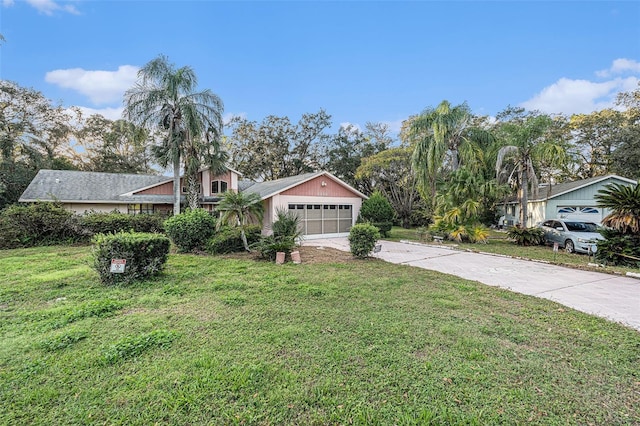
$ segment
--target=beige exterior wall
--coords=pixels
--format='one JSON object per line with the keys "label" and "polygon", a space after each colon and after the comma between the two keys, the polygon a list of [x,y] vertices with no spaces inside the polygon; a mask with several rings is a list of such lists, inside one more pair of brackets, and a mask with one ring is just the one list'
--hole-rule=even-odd
{"label": "beige exterior wall", "polygon": [[63,207],[78,214],[82,214],[90,212],[108,213],[112,212],[116,210],[122,213],[128,213],[127,204],[104,204],[67,203],[63,203]]}

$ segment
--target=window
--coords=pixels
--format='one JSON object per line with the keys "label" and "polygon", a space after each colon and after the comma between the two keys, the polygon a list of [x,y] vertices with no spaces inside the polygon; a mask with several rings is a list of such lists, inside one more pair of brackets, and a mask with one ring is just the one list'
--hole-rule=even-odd
{"label": "window", "polygon": [[153,214],[154,212],[154,205],[152,204],[128,204],[128,214],[133,214],[131,215],[140,214]]}
{"label": "window", "polygon": [[599,213],[598,209],[591,207],[585,207],[581,208],[581,213],[592,214],[597,214]]}
{"label": "window", "polygon": [[228,190],[228,186],[227,182],[223,181],[212,181],[211,186],[211,193],[214,194],[218,194],[226,192]]}
{"label": "window", "polygon": [[558,213],[575,213],[576,209],[573,207],[562,207],[558,209]]}
{"label": "window", "polygon": [[[183,191],[181,192],[185,194],[189,191],[186,190],[189,189],[185,186],[182,186],[181,190]],[[199,182],[198,185],[198,193],[201,194],[202,192],[201,188],[201,184]]]}

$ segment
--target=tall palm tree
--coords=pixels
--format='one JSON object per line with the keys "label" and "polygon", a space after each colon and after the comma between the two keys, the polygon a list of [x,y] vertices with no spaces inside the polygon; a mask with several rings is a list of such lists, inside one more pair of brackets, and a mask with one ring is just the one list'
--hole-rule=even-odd
{"label": "tall palm tree", "polygon": [[419,183],[423,189],[430,185],[432,196],[435,196],[435,184],[437,173],[445,167],[448,161],[451,170],[456,172],[462,163],[472,168],[482,156],[482,147],[486,146],[494,140],[489,131],[474,126],[474,118],[467,104],[452,106],[448,101],[444,100],[435,108],[428,108],[411,122],[410,133],[418,139],[413,156],[413,164],[418,176]]}
{"label": "tall palm tree", "polygon": [[625,185],[618,183],[608,184],[594,196],[597,201],[599,206],[611,209],[613,211],[603,219],[602,224],[618,231],[623,234],[640,234],[640,182],[635,185]]}
{"label": "tall palm tree", "polygon": [[[224,156],[220,154],[220,137],[222,133],[222,119],[223,105],[221,99],[209,90],[197,91],[197,77],[192,68],[187,66],[176,69],[166,56],[161,55],[140,69],[136,85],[125,93],[125,118],[150,130],[159,130],[163,136],[162,143],[153,150],[160,164],[165,167],[171,164],[173,168],[174,214],[180,214],[180,171],[183,158],[185,162],[185,173],[190,201],[198,198],[197,174],[201,165],[211,166],[215,169],[220,169],[223,165]],[[207,164],[208,160],[214,163]]]}
{"label": "tall palm tree", "polygon": [[[519,220],[523,227],[527,227],[529,190],[531,189],[534,195],[537,195],[538,183],[535,167],[538,161],[544,161],[559,167],[565,160],[566,154],[561,145],[548,141],[548,132],[554,121],[547,115],[530,115],[522,120],[508,122],[501,124],[501,132],[509,145],[504,146],[498,151],[496,163],[496,176],[499,182],[506,181],[513,184],[518,189],[520,208],[520,216]],[[510,167],[505,170],[505,159],[511,159]]]}
{"label": "tall palm tree", "polygon": [[221,212],[221,216],[217,224],[218,228],[224,224],[232,226],[240,226],[242,242],[246,251],[250,251],[245,232],[245,226],[251,222],[262,222],[264,207],[260,195],[256,193],[235,192],[230,190],[224,193],[221,200],[216,209],[217,211]]}

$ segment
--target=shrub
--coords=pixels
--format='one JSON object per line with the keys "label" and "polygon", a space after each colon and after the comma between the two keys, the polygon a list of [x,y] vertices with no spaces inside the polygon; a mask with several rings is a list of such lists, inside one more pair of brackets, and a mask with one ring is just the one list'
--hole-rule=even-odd
{"label": "shrub", "polygon": [[89,213],[80,217],[80,221],[81,225],[89,234],[94,235],[100,233],[115,233],[123,231],[146,232],[164,232],[163,223],[166,217],[160,214],[146,214],[132,215],[116,212],[110,213]]}
{"label": "shrub", "polygon": [[611,229],[604,229],[600,231],[606,240],[597,241],[597,246],[596,259],[600,262],[609,265],[627,266],[636,268],[640,268],[640,234],[634,234],[624,233]]}
{"label": "shrub", "polygon": [[0,214],[0,248],[6,248],[29,247],[43,245],[50,245],[77,241],[84,238],[72,213],[64,209],[59,203],[49,202],[38,202],[27,206],[13,205],[3,210]]}
{"label": "shrub", "polygon": [[368,199],[364,201],[361,207],[359,215],[359,222],[367,222],[372,224],[377,227],[383,236],[387,236],[391,228],[395,214],[393,208],[389,202],[379,191],[375,191]]}
{"label": "shrub", "polygon": [[[221,254],[245,251],[241,236],[241,229],[238,227],[223,227],[212,237],[206,242],[206,251],[211,254]],[[262,228],[258,225],[248,225],[244,227],[249,246],[256,243],[260,240]]]}
{"label": "shrub", "polygon": [[368,224],[356,224],[351,228],[349,236],[350,250],[353,256],[360,258],[366,258],[373,250],[377,241],[380,237],[380,234],[378,230],[375,226]]}
{"label": "shrub", "polygon": [[271,260],[275,260],[277,252],[284,252],[288,257],[297,245],[297,241],[302,235],[300,223],[300,218],[295,214],[289,211],[279,209],[276,213],[277,218],[272,225],[273,235],[264,237],[257,243],[253,245],[253,248],[258,251],[263,258]]}
{"label": "shrub", "polygon": [[[170,240],[161,234],[122,232],[115,234],[97,234],[93,239],[93,267],[98,272],[101,282],[108,285],[123,284],[141,280],[159,273],[164,268],[169,252]],[[126,259],[125,273],[110,273],[111,259]]]}
{"label": "shrub", "polygon": [[287,256],[293,251],[296,245],[295,239],[287,238],[279,238],[272,235],[261,238],[257,243],[251,245],[253,249],[257,250],[262,258],[275,261],[277,252],[284,252]]}
{"label": "shrub", "polygon": [[202,209],[189,209],[185,212],[167,219],[164,223],[165,232],[181,252],[187,252],[199,250],[203,250],[209,239],[214,235],[215,229],[215,219],[209,213]]}
{"label": "shrub", "polygon": [[529,228],[511,227],[507,233],[508,238],[512,239],[518,245],[524,246],[539,245],[544,244],[544,233],[542,229],[538,228]]}

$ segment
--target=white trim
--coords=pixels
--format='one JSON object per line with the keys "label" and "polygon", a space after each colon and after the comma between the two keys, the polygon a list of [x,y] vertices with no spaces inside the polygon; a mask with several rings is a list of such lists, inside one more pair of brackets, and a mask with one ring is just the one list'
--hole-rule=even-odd
{"label": "white trim", "polygon": [[555,194],[549,197],[543,198],[538,198],[535,200],[529,200],[532,201],[543,201],[555,198],[580,189],[599,183],[610,178],[617,179],[624,181],[631,184],[636,184],[638,183],[634,180],[617,175],[613,174],[603,176],[599,179],[594,180],[590,182],[577,186],[573,188],[557,194]]}
{"label": "white trim", "polygon": [[[162,185],[168,183],[173,182],[173,178],[171,177],[172,178],[167,178],[167,180],[154,184],[150,185],[137,189],[132,190],[132,191],[121,194],[118,195],[121,196],[135,196],[134,193],[139,192]],[[172,194],[166,194],[169,195],[174,195]]]}

